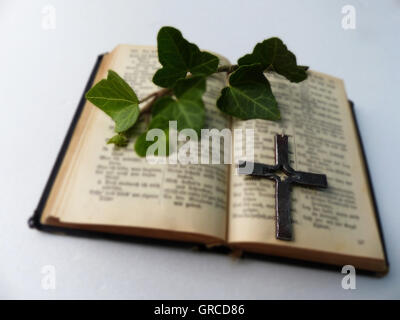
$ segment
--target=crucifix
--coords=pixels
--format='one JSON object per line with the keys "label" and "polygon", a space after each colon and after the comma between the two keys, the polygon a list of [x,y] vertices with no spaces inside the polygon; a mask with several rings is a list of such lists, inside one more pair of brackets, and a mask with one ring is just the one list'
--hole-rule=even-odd
{"label": "crucifix", "polygon": [[[292,184],[306,187],[327,188],[327,179],[326,175],[299,171],[295,171],[289,164],[288,149],[288,136],[277,134],[275,137],[275,165],[269,165],[258,163],[252,163],[244,161],[239,162],[238,174],[243,174],[267,178],[275,181],[275,200],[276,222],[276,238],[282,240],[292,240],[292,228],[290,210],[290,193]],[[283,180],[277,173],[279,171],[283,172],[286,176]],[[253,169],[249,172],[249,167]]]}

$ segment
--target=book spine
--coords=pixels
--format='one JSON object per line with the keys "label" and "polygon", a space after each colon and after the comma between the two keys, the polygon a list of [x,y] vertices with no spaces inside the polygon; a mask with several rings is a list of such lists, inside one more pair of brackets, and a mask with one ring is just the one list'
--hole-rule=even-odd
{"label": "book spine", "polygon": [[33,228],[40,230],[42,229],[42,224],[40,223],[40,219],[44,208],[57,175],[63,160],[68,148],[74,131],[83,109],[86,101],[85,94],[92,86],[99,67],[104,55],[104,54],[98,56],[87,83],[86,86],[74,115],[72,121],[65,137],[62,145],[57,157],[55,164],[54,164],[40,199],[37,207],[33,214],[28,220],[28,227]]}
{"label": "book spine", "polygon": [[353,101],[349,100],[348,99],[350,107],[353,120],[355,125],[357,136],[362,154],[363,157],[367,180],[371,195],[373,203],[375,214],[376,221],[377,223],[382,244],[386,263],[389,270],[389,262],[384,238],[383,234],[383,230],[380,218],[380,216],[375,195],[373,187],[369,168],[364,147],[363,144],[357,120],[354,109],[354,105]]}

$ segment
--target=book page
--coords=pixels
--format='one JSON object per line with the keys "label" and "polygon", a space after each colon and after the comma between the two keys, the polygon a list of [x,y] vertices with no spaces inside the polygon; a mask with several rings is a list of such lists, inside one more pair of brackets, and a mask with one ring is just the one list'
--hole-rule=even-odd
{"label": "book page", "polygon": [[275,193],[274,182],[266,179],[237,175],[237,171],[232,169],[229,226],[228,238],[231,243],[254,243],[275,245],[280,247],[301,248],[350,255],[383,259],[383,251],[376,222],[371,194],[367,184],[367,178],[353,120],[342,80],[315,72],[309,72],[309,78],[302,83],[294,84],[279,76],[268,75],[282,115],[282,120],[278,122],[260,120],[234,121],[233,128],[253,128],[255,132],[255,162],[275,165],[274,144],[274,135],[283,133],[289,136],[289,144],[291,165],[295,170],[326,174],[328,182],[328,189],[320,190],[306,188],[293,185],[291,195],[291,211],[293,222],[293,241],[284,241],[275,239]]}
{"label": "book page", "polygon": [[[87,121],[82,120],[80,137],[74,137],[78,142],[74,150],[69,150],[65,159],[69,159],[70,163],[63,163],[65,174],[63,178],[57,178],[58,190],[62,190],[62,194],[52,192],[51,198],[45,210],[47,216],[56,217],[63,223],[149,228],[154,229],[201,234],[226,240],[226,228],[229,166],[223,164],[211,165],[152,164],[136,155],[132,142],[125,148],[117,148],[112,145],[107,145],[106,141],[115,134],[112,119],[87,101],[84,111]],[[140,99],[158,89],[151,81],[153,73],[160,67],[158,60],[156,48],[152,47],[121,45],[104,58],[109,60],[98,76],[96,81],[106,77],[108,69],[112,69],[122,76],[134,89]],[[220,90],[225,86],[226,74],[216,74],[207,79],[207,90],[203,98],[206,109],[206,127],[221,129],[230,126],[230,119],[222,114],[215,106]],[[228,63],[225,59],[221,58],[221,63]]]}

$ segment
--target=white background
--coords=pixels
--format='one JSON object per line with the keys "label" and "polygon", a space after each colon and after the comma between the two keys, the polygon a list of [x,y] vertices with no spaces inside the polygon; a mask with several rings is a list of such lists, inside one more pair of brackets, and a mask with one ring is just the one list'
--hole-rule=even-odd
{"label": "white background", "polygon": [[[14,1],[1,0],[0,5],[0,153],[0,298],[160,298],[342,298],[346,299],[369,298],[400,298],[400,214],[398,198],[400,194],[398,163],[399,156],[400,86],[400,1],[394,1],[195,1]],[[256,42],[272,36],[280,36],[296,54],[299,62],[319,71],[345,79],[348,95],[354,101],[375,188],[391,265],[390,273],[384,279],[357,275],[357,290],[342,290],[341,285],[342,276],[339,272],[247,259],[234,262],[227,256],[166,247],[51,235],[29,229],[26,222],[36,206],[97,55],[110,50],[116,45],[122,43],[154,45],[158,29],[164,25],[172,25],[182,30],[186,38],[202,47],[223,54],[233,61],[251,50]],[[341,26],[341,7],[351,3],[356,9],[356,30],[344,30]],[[56,290],[46,290],[41,287],[41,268],[46,265],[54,265],[56,272]],[[43,30],[42,25],[42,9],[48,3],[56,8],[56,30]]]}

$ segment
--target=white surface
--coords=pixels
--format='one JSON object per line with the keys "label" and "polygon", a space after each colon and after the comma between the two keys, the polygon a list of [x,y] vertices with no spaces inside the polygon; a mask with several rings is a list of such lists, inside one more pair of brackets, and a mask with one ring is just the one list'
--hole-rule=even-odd
{"label": "white surface", "polygon": [[[0,6],[1,71],[0,82],[1,111],[0,140],[1,151],[0,164],[0,298],[292,298],[400,298],[400,253],[399,170],[399,127],[400,43],[398,33],[400,25],[400,3],[396,1],[219,1],[45,1],[1,1]],[[118,43],[155,44],[157,30],[164,25],[172,25],[181,29],[186,37],[200,46],[224,54],[233,61],[251,49],[256,42],[274,35],[281,37],[296,54],[300,63],[308,65],[313,69],[343,78],[350,98],[354,100],[379,205],[391,266],[391,272],[383,279],[357,276],[357,290],[342,290],[340,273],[278,263],[247,260],[234,262],[227,256],[146,245],[51,235],[28,229],[26,221],[36,206],[97,55],[110,50]],[[346,4],[355,5],[358,22],[354,31],[341,28],[341,7]],[[44,265],[53,265],[56,270],[56,290],[46,290],[41,287],[41,270]],[[56,7],[56,30],[46,30],[41,27],[42,9],[47,3]]]}

